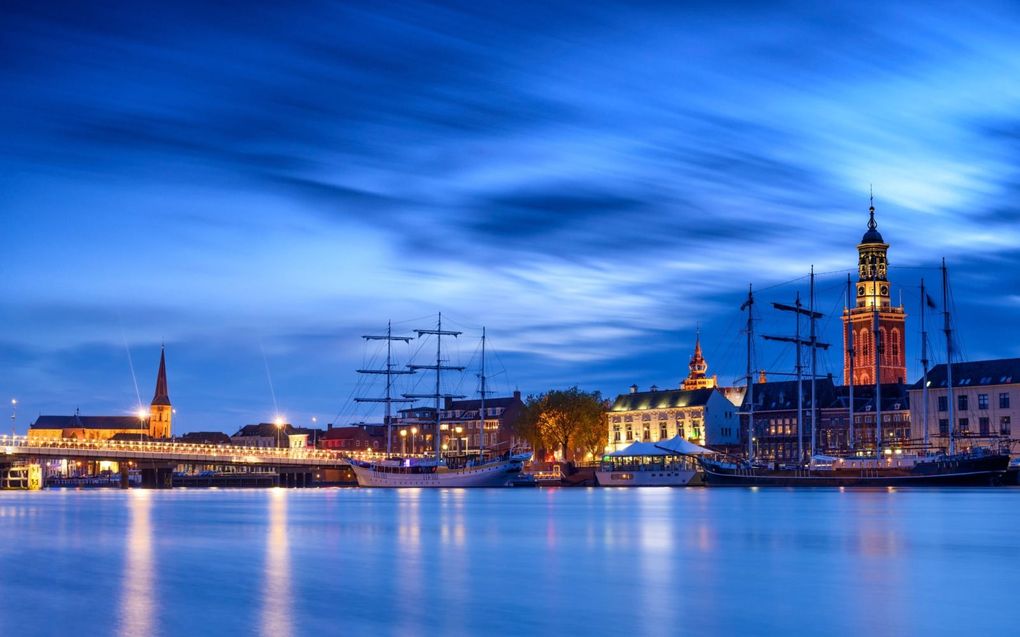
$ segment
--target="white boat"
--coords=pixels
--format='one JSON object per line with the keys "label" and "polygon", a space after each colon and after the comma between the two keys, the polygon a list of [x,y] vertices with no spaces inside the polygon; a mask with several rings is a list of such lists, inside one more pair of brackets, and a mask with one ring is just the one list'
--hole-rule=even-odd
{"label": "white boat", "polygon": [[[415,488],[505,487],[522,475],[524,465],[531,457],[530,453],[516,453],[512,450],[499,455],[479,447],[474,454],[443,454],[446,446],[441,444],[441,432],[444,426],[441,421],[440,399],[457,397],[441,393],[441,372],[446,370],[463,371],[465,367],[444,365],[441,346],[443,336],[456,337],[462,333],[458,331],[443,330],[441,313],[435,329],[415,329],[418,338],[428,334],[436,337],[436,356],[434,364],[424,365],[409,364],[406,371],[395,371],[391,358],[391,349],[387,348],[386,368],[381,370],[358,370],[359,373],[382,374],[387,377],[386,394],[385,398],[364,398],[355,400],[386,403],[387,455],[393,442],[390,433],[390,404],[397,402],[413,402],[418,399],[431,398],[434,402],[435,421],[433,431],[434,456],[430,458],[414,458],[390,457],[385,460],[373,462],[351,459],[350,463],[360,487]],[[398,399],[391,396],[392,376],[396,374],[413,373],[419,370],[433,370],[435,374],[435,392],[425,394],[403,394],[403,398]],[[480,403],[479,414],[485,414],[485,330],[483,326],[481,344]],[[363,337],[372,340],[409,341],[412,337],[394,336],[388,327],[386,335]]]}
{"label": "white boat", "polygon": [[709,450],[677,437],[656,443],[646,442],[636,442],[625,448],[605,456],[596,475],[599,486],[692,486],[704,484],[703,476],[696,456],[713,453]]}
{"label": "white boat", "polygon": [[476,487],[505,487],[521,474],[525,462],[530,458],[531,454],[505,454],[496,458],[471,460],[461,467],[451,468],[444,459],[437,462],[433,459],[423,460],[407,458],[390,459],[374,463],[350,460],[360,487],[405,488],[453,488]]}

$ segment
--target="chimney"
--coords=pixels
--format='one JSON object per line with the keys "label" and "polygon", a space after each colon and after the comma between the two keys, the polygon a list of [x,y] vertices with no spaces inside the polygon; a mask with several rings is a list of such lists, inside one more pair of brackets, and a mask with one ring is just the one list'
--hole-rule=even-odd
{"label": "chimney", "polygon": [[445,396],[444,399],[444,405],[443,409],[447,411],[452,410],[453,398],[449,396]]}
{"label": "chimney", "polygon": [[333,423],[327,423],[327,430],[332,430],[333,428]]}
{"label": "chimney", "polygon": [[638,386],[636,384],[632,384],[630,387],[630,393],[632,394],[636,394],[638,390]]}
{"label": "chimney", "polygon": [[513,394],[513,398],[517,400],[521,400],[521,392],[518,390],[514,390]]}

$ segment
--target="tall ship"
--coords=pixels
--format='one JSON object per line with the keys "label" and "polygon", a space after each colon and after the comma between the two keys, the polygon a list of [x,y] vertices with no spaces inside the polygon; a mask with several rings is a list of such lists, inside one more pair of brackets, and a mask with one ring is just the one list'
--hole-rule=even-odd
{"label": "tall ship", "polygon": [[[505,487],[518,480],[532,454],[511,449],[500,454],[484,448],[484,436],[480,436],[478,448],[474,450],[458,449],[454,451],[443,448],[441,400],[461,397],[442,393],[442,372],[447,371],[464,371],[464,367],[444,364],[442,342],[443,337],[459,337],[463,332],[443,329],[442,314],[438,315],[436,329],[414,329],[416,336],[393,336],[389,326],[385,336],[367,336],[363,338],[387,341],[386,367],[382,370],[357,370],[361,373],[386,375],[386,396],[381,398],[360,398],[359,402],[380,402],[386,405],[386,458],[376,461],[368,461],[351,458],[350,463],[360,486],[390,488],[434,488]],[[413,402],[422,399],[432,399],[434,403],[433,453],[429,455],[393,455],[392,450],[392,404]],[[396,369],[392,362],[390,344],[394,341],[408,341],[427,336],[436,336],[436,358],[434,364],[409,364],[406,369]],[[420,370],[435,371],[434,393],[408,393],[399,398],[392,397],[392,376],[400,374],[412,374]],[[483,327],[481,346],[480,399],[479,417],[484,424],[486,388],[485,363],[485,331]]]}
{"label": "tall ship", "polygon": [[[752,371],[754,294],[750,289],[741,310],[747,310],[747,449],[745,458],[698,457],[708,486],[778,486],[861,487],[979,485],[1000,484],[1010,465],[1009,450],[978,447],[957,451],[952,378],[953,341],[949,309],[948,274],[944,260],[941,266],[944,326],[946,343],[949,440],[947,449],[932,449],[929,443],[927,404],[927,335],[924,324],[924,306],[937,307],[921,286],[922,365],[925,375],[922,379],[924,439],[919,450],[913,453],[893,452],[883,436],[882,386],[906,372],[902,343],[904,308],[891,306],[885,254],[888,247],[877,230],[872,203],[868,228],[859,245],[859,280],[855,287],[848,278],[847,305],[844,317],[848,363],[846,377],[849,393],[849,441],[853,451],[854,429],[854,385],[874,383],[874,449],[869,455],[865,449],[842,457],[817,454],[817,407],[813,385],[817,375],[815,350],[829,347],[816,339],[815,321],[823,316],[814,310],[814,273],[812,268],[810,308],[802,307],[799,297],[793,306],[772,303],[776,309],[794,312],[799,320],[796,337],[765,337],[793,343],[797,346],[797,406],[796,429],[798,452],[796,463],[760,462],[755,459],[755,403]],[[801,429],[802,415],[801,347],[811,349],[810,443],[805,454]],[[810,338],[802,339],[800,333],[800,316],[810,319]],[[855,366],[858,355],[866,360],[863,366]],[[856,290],[856,303],[849,301]],[[855,347],[855,340],[861,340],[860,348]]]}

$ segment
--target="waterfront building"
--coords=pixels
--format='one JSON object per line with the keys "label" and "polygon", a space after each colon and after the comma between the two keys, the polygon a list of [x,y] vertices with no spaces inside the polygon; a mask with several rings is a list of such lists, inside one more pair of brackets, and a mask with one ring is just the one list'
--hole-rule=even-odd
{"label": "waterfront building", "polygon": [[319,439],[318,446],[323,449],[350,452],[385,451],[385,427],[381,425],[359,425],[336,427],[329,425],[325,433]]}
{"label": "waterfront building", "polygon": [[[848,455],[852,453],[874,454],[876,447],[876,424],[875,389],[873,385],[854,386],[854,412],[853,445],[850,444],[849,386],[844,385],[836,388],[838,404],[820,414],[820,435],[818,440],[821,453],[835,455]],[[906,449],[915,446],[912,438],[910,400],[908,393],[908,386],[902,383],[886,383],[881,386],[881,404],[883,448]]]}
{"label": "waterfront building", "polygon": [[[1012,358],[956,363],[952,365],[953,412],[957,450],[965,450],[976,446],[995,447],[1000,441],[1010,439],[1015,431],[1014,426],[1020,416],[1020,358]],[[939,364],[928,372],[928,432],[932,446],[948,449],[950,428],[946,364]],[[909,388],[911,410],[912,438],[923,441],[925,430],[922,380]]]}
{"label": "waterfront building", "polygon": [[655,385],[645,392],[639,392],[637,385],[632,385],[628,394],[618,395],[607,413],[608,439],[606,453],[618,451],[637,441],[655,442],[680,436],[684,439],[719,450],[735,449],[739,446],[741,436],[738,425],[737,407],[743,394],[718,386],[716,376],[707,374],[708,365],[702,353],[699,333],[689,364],[689,373],[677,390],[661,390]]}
{"label": "waterfront building", "polygon": [[127,440],[150,439],[168,439],[172,437],[172,426],[173,408],[169,397],[164,347],[161,352],[154,395],[147,414],[143,413],[133,416],[82,416],[77,409],[73,415],[41,415],[29,427],[28,436],[30,440],[70,438],[86,440],[101,440],[122,439]]}
{"label": "waterfront building", "polygon": [[[439,415],[442,442],[448,451],[463,450],[477,450],[479,446],[496,451],[505,451],[522,442],[515,436],[512,425],[525,408],[520,391],[514,391],[511,396],[485,398],[485,414],[480,417],[481,399],[462,400],[446,397]],[[398,417],[393,420],[392,435],[392,449],[395,453],[405,448],[410,452],[412,448],[419,451],[431,449],[436,421],[436,413],[433,407],[419,406],[400,410]]]}
{"label": "waterfront building", "polygon": [[[870,205],[868,228],[858,245],[858,280],[855,287],[855,306],[844,310],[843,317],[844,384],[867,385],[876,383],[876,356],[882,384],[906,382],[905,329],[906,314],[902,306],[893,306],[891,302],[887,255],[889,246],[878,231],[875,216],[875,207]],[[877,340],[875,332],[876,317],[878,326]]]}

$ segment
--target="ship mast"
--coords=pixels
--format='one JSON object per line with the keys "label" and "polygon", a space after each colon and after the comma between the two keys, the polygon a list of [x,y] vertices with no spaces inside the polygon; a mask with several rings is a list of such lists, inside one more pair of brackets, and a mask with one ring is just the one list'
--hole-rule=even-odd
{"label": "ship mast", "polygon": [[385,397],[379,398],[355,398],[355,402],[373,402],[385,404],[385,412],[384,423],[386,427],[386,452],[388,456],[391,452],[392,440],[392,403],[412,403],[413,399],[401,398],[392,398],[391,394],[393,382],[393,376],[400,375],[413,374],[413,370],[394,370],[392,362],[392,342],[397,341],[410,342],[414,338],[410,336],[392,336],[391,320],[387,322],[387,331],[385,335],[364,335],[362,338],[368,341],[375,340],[385,340],[387,349],[385,369],[360,369],[355,371],[361,374],[377,374],[386,376],[386,390]]}
{"label": "ship mast", "polygon": [[944,314],[944,330],[946,341],[947,404],[949,423],[949,455],[955,454],[955,444],[956,424],[954,414],[954,402],[952,372],[952,337],[948,293],[948,275],[944,257],[941,265]]}
{"label": "ship mast", "polygon": [[435,392],[431,394],[403,394],[405,398],[413,399],[422,398],[433,398],[435,408],[434,451],[437,462],[441,460],[441,439],[440,429],[441,423],[440,398],[462,398],[463,396],[441,393],[441,371],[463,371],[464,366],[450,366],[442,364],[442,349],[441,345],[443,336],[459,336],[462,332],[442,330],[442,316],[439,312],[436,329],[418,329],[414,330],[420,339],[423,335],[436,335],[436,365],[407,365],[411,371],[423,370],[435,370]]}
{"label": "ship mast", "polygon": [[923,437],[923,447],[927,453],[929,445],[929,432],[928,377],[927,373],[929,361],[927,355],[927,334],[925,326],[925,316],[927,309],[927,297],[925,289],[924,279],[922,278],[920,282],[920,298],[921,352],[922,352],[921,361],[923,370],[922,385],[922,415]]}
{"label": "ship mast", "polygon": [[812,264],[810,274],[810,289],[809,300],[810,322],[811,362],[811,379],[810,383],[811,391],[810,419],[811,431],[810,453],[809,462],[817,452],[816,448],[817,436],[817,406],[816,391],[817,357],[816,321],[818,316],[815,311],[815,272]]}
{"label": "ship mast", "polygon": [[[849,416],[848,445],[851,452],[854,450],[855,444],[854,418],[855,418],[854,392],[855,378],[854,380],[855,366],[854,331],[852,322],[848,319],[847,326],[847,351],[849,362]],[[847,277],[847,285],[846,300],[848,316],[851,308],[851,293],[853,287],[851,276],[848,272]]]}
{"label": "ship mast", "polygon": [[747,299],[740,309],[747,309],[747,325],[746,329],[747,339],[747,366],[746,370],[747,390],[748,416],[747,454],[749,467],[753,465],[754,453],[754,392],[753,388],[754,382],[752,357],[753,351],[753,317],[752,313],[754,301],[752,286],[750,285]]}
{"label": "ship mast", "polygon": [[485,446],[485,405],[486,391],[485,358],[486,332],[484,325],[482,328],[481,353],[480,393],[480,399],[479,418],[480,422],[479,439],[479,456],[481,456]]}

